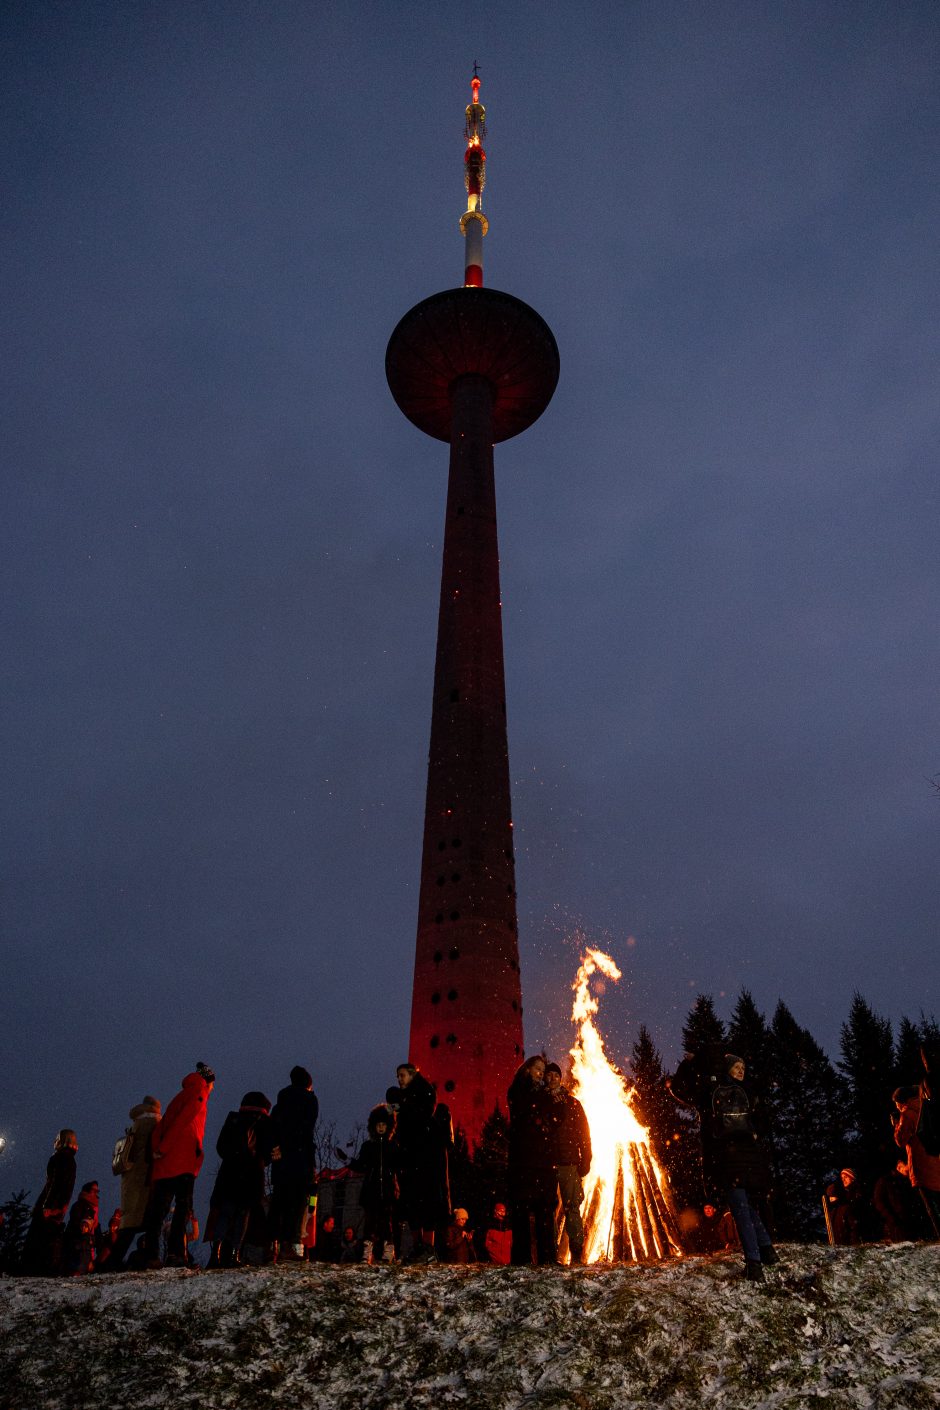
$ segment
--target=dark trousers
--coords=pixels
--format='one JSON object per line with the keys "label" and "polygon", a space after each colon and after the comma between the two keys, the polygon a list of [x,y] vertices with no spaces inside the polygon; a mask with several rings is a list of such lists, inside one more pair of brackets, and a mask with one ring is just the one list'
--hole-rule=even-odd
{"label": "dark trousers", "polygon": [[194,1174],[182,1174],[168,1179],[156,1180],[153,1185],[145,1226],[147,1253],[150,1259],[160,1258],[160,1235],[164,1221],[172,1205],[174,1210],[169,1233],[167,1257],[184,1259],[186,1248],[186,1225],[191,1212],[195,1178]]}
{"label": "dark trousers", "polygon": [[539,1198],[528,1202],[514,1201],[512,1216],[512,1263],[517,1266],[529,1266],[532,1262],[532,1226],[534,1222],[535,1261],[540,1265],[554,1264],[557,1256],[554,1222],[554,1199]]}
{"label": "dark trousers", "polygon": [[280,1243],[295,1245],[301,1242],[304,1217],[311,1187],[311,1179],[305,1174],[280,1173],[274,1178],[269,1215],[270,1237]]}
{"label": "dark trousers", "polygon": [[582,1181],[576,1165],[562,1165],[555,1168],[564,1215],[564,1225],[573,1262],[578,1261],[583,1251],[584,1235],[581,1208],[584,1197]]}
{"label": "dark trousers", "polygon": [[733,1187],[728,1192],[729,1205],[746,1259],[752,1262],[760,1262],[760,1248],[770,1246],[772,1241],[763,1223],[754,1198],[743,1187]]}

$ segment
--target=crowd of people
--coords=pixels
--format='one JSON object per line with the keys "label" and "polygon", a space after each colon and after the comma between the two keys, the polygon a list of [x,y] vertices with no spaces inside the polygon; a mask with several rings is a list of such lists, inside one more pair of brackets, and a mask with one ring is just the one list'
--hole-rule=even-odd
{"label": "crowd of people", "polygon": [[[450,1164],[454,1143],[450,1112],[427,1077],[409,1062],[397,1068],[397,1083],[369,1113],[366,1137],[345,1171],[359,1176],[358,1217],[339,1220],[331,1210],[316,1218],[318,1178],[316,1132],[319,1110],[310,1072],[297,1065],[273,1104],[261,1091],[249,1091],[223,1123],[216,1145],[220,1162],[212,1189],[204,1239],[209,1245],[209,1268],[238,1266],[249,1246],[265,1261],[471,1263],[556,1265],[564,1234],[570,1266],[584,1259],[583,1183],[592,1165],[591,1137],[584,1110],[565,1086],[560,1067],[537,1054],[522,1063],[508,1090],[509,1139],[505,1202],[496,1199],[478,1231],[471,1228],[468,1210],[451,1204]],[[114,1149],[112,1170],[121,1180],[121,1205],[102,1227],[97,1181],[85,1183],[73,1203],[78,1142],[74,1129],[59,1131],[22,1248],[21,1273],[49,1276],[193,1265],[194,1187],[203,1165],[207,1110],[216,1074],[199,1062],[164,1111],[158,1098],[147,1095],[129,1110],[131,1124]],[[704,1201],[693,1239],[697,1251],[740,1246],[747,1279],[761,1280],[766,1266],[777,1262],[768,1202],[773,1181],[759,1101],[748,1086],[744,1059],[726,1052],[708,1063],[689,1053],[669,1083],[674,1098],[700,1115]],[[903,1156],[869,1193],[851,1168],[843,1169],[822,1197],[831,1242],[848,1244],[869,1238],[940,1237],[940,1157],[930,1085],[939,1055],[924,1048],[924,1082],[895,1092],[894,1138]],[[883,1219],[883,1233],[872,1235],[875,1212]]]}

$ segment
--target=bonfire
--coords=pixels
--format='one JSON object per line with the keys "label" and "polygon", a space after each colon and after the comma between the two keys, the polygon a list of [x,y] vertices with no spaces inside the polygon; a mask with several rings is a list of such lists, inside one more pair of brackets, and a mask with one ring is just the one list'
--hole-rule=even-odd
{"label": "bonfire", "polygon": [[653,1155],[648,1132],[633,1110],[633,1086],[607,1057],[595,1019],[600,1004],[590,984],[597,973],[612,981],[620,981],[621,972],[612,958],[597,948],[586,948],[573,987],[572,1020],[578,1032],[570,1054],[570,1089],[584,1108],[590,1130],[593,1155],[591,1169],[584,1182],[584,1263],[665,1258],[682,1254],[666,1178]]}

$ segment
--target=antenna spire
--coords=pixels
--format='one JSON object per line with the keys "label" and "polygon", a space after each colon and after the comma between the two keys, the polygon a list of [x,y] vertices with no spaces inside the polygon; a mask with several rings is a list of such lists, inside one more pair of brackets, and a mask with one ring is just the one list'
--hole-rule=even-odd
{"label": "antenna spire", "polygon": [[465,184],[467,192],[467,208],[460,220],[460,227],[465,239],[465,287],[483,287],[483,238],[488,229],[488,222],[482,211],[482,193],[485,185],[486,169],[486,154],[481,142],[486,130],[485,109],[478,99],[481,82],[478,71],[478,61],[474,60],[471,84],[471,102],[466,108],[465,134],[467,141],[465,156]]}

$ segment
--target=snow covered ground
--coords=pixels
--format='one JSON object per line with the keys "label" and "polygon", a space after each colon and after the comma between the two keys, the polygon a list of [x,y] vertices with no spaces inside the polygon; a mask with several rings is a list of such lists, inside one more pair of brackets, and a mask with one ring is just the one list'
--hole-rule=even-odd
{"label": "snow covered ground", "polygon": [[0,1279],[0,1405],[23,1410],[63,1407],[277,1407],[370,1410],[459,1405],[487,1410],[560,1407],[588,1410],[706,1406],[732,1410],[862,1407],[935,1410],[940,1401],[940,1248],[896,1244],[855,1250],[788,1246],[763,1285],[746,1284],[737,1257],[693,1258],[665,1265],[561,1270],[309,1266],[195,1273],[175,1271],[59,1281]]}

